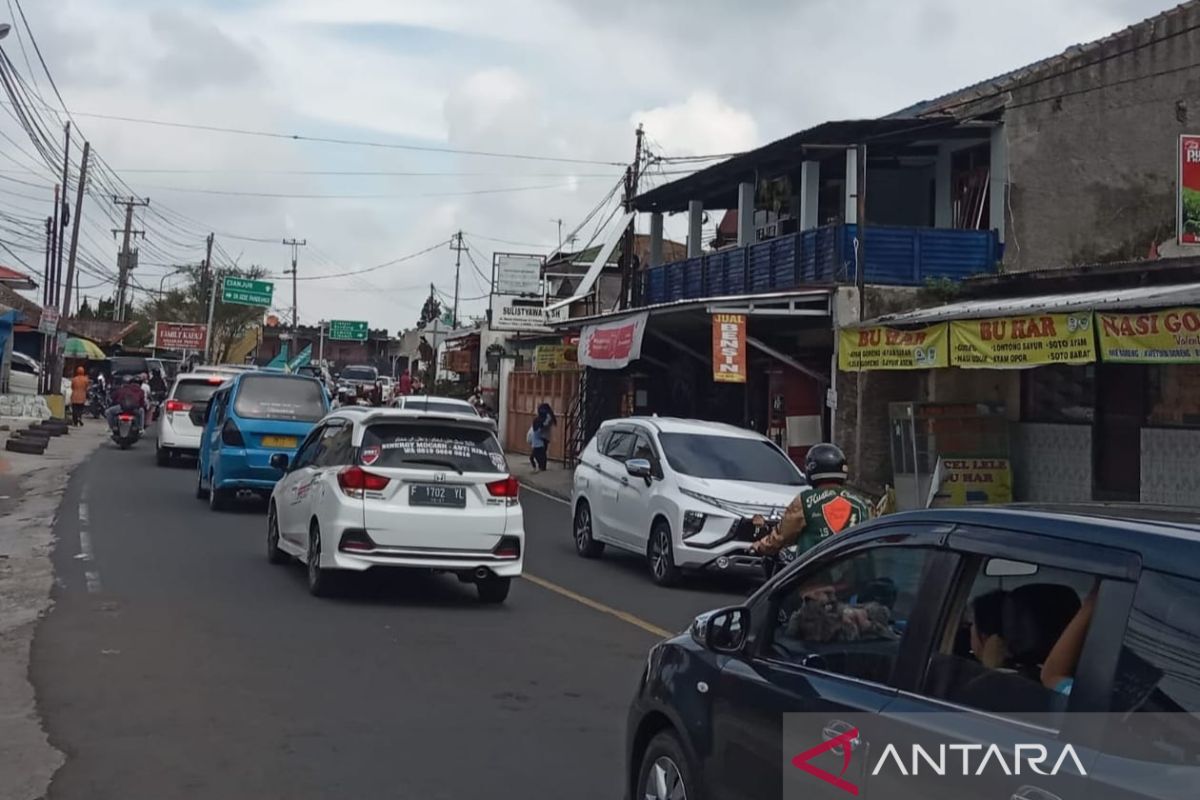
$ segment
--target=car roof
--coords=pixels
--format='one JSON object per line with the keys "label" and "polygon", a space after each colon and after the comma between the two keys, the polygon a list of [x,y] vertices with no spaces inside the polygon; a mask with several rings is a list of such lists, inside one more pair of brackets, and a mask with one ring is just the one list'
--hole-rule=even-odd
{"label": "car roof", "polygon": [[676,433],[719,436],[744,439],[762,440],[767,438],[755,431],[723,423],[693,419],[651,416],[633,416],[605,422],[603,426],[610,426],[625,423],[636,423],[653,429],[660,433]]}
{"label": "car roof", "polygon": [[236,373],[224,373],[213,371],[211,372],[197,372],[181,373],[177,374],[174,380],[175,384],[186,382],[203,382],[208,383],[228,381],[234,377]]}
{"label": "car roof", "polygon": [[1189,512],[1185,509],[1129,504],[1115,506],[1100,504],[1058,505],[1043,506],[1028,504],[918,510],[889,514],[866,526],[846,532],[851,535],[866,534],[880,526],[909,523],[927,525],[976,526],[1017,531],[1071,542],[1083,546],[1103,547],[1141,554],[1143,568],[1178,574],[1183,573],[1200,578],[1200,511]]}
{"label": "car roof", "polygon": [[407,395],[402,398],[403,403],[412,403],[410,402],[425,403],[431,402],[438,403],[446,403],[463,406],[469,408],[473,408],[470,403],[462,399],[449,397],[424,395]]}
{"label": "car roof", "polygon": [[494,421],[477,416],[472,409],[471,413],[429,412],[414,409],[360,406],[347,406],[330,412],[324,419],[339,418],[346,419],[361,425],[392,420],[423,420],[466,423],[495,432]]}

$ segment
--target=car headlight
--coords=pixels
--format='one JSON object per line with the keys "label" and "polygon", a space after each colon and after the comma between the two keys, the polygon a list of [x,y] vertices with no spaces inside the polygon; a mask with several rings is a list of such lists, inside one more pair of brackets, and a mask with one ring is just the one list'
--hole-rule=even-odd
{"label": "car headlight", "polygon": [[684,514],[683,520],[682,533],[684,538],[698,534],[703,528],[708,515],[705,513],[688,509]]}

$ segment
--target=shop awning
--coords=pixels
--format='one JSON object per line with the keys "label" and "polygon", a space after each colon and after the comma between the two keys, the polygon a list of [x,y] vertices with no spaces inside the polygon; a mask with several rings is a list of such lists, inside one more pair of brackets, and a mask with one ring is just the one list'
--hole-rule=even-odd
{"label": "shop awning", "polygon": [[1076,311],[1162,308],[1200,304],[1200,282],[1157,286],[1116,289],[1010,298],[998,298],[963,301],[935,307],[881,316],[862,323],[854,327],[925,325],[945,321],[1016,316],[1047,313],[1068,313]]}

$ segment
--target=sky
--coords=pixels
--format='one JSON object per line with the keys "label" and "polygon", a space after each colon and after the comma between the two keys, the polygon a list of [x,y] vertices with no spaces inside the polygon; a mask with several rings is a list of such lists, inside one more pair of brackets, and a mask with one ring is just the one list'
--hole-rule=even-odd
{"label": "sky", "polygon": [[[582,221],[616,184],[633,153],[635,127],[643,123],[651,152],[670,157],[739,152],[824,121],[886,114],[1118,30],[1166,8],[1169,0],[1018,0],[987,4],[926,0],[758,0],[752,3],[686,0],[19,0],[50,73],[84,138],[125,183],[152,205],[134,215],[146,235],[135,276],[138,299],[181,280],[171,269],[203,259],[205,233],[216,232],[217,262],[261,266],[276,277],[275,312],[291,315],[288,237],[308,241],[299,251],[298,311],[301,324],[326,319],[365,320],[392,333],[414,325],[431,282],[447,298],[454,293],[453,232],[465,231],[460,316],[483,315],[493,251],[546,253]],[[51,211],[53,179],[6,105],[0,107],[0,140],[0,240],[40,274],[43,257],[30,230]],[[111,296],[117,247],[110,232],[123,214],[94,187],[84,206],[85,297]],[[0,0],[0,20],[16,23],[0,46],[46,104],[44,115],[57,126],[56,99],[19,18],[18,0]],[[389,145],[356,146],[133,123],[95,114]],[[653,169],[643,188],[672,179],[681,165]],[[503,158],[442,152],[448,149],[531,156]],[[668,234],[682,234],[682,219],[668,220]],[[580,232],[582,245],[596,233],[593,223]],[[0,263],[23,268],[1,250]]]}

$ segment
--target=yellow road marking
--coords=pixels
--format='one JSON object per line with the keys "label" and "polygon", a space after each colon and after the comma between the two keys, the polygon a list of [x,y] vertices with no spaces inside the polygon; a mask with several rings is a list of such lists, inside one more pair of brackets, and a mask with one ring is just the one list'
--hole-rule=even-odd
{"label": "yellow road marking", "polygon": [[539,577],[525,572],[522,577],[536,585],[565,597],[597,611],[614,617],[660,638],[670,638],[676,634],[654,625],[632,614],[616,609],[577,593]]}

